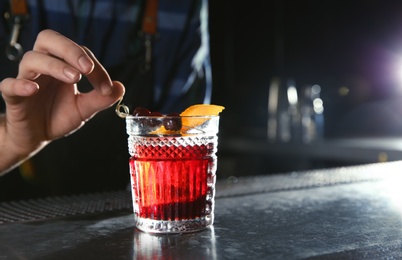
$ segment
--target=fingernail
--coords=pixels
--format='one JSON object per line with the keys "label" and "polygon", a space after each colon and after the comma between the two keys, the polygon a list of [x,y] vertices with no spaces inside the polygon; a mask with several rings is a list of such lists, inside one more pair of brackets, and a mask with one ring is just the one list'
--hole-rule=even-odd
{"label": "fingernail", "polygon": [[64,68],[63,72],[66,77],[72,80],[74,80],[77,76],[77,72],[70,68]]}
{"label": "fingernail", "polygon": [[102,95],[106,95],[105,96],[110,94],[112,91],[112,87],[109,85],[105,83],[102,83],[100,87]]}
{"label": "fingernail", "polygon": [[92,61],[86,56],[82,55],[84,56],[81,56],[78,60],[79,65],[81,69],[85,72],[89,72],[92,69],[93,65]]}
{"label": "fingernail", "polygon": [[28,94],[32,94],[38,90],[38,86],[36,84],[29,82],[25,82],[24,85],[25,93]]}

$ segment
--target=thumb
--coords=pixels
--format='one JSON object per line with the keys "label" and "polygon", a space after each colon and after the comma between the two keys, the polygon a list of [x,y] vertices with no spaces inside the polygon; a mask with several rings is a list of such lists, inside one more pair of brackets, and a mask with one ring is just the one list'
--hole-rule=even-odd
{"label": "thumb", "polygon": [[107,95],[102,95],[97,91],[95,89],[87,93],[82,93],[78,95],[77,102],[78,109],[80,112],[81,116],[84,121],[88,120],[98,112],[107,108],[111,106],[116,102],[124,95],[125,91],[124,85],[120,82],[116,81],[113,81],[112,91]]}

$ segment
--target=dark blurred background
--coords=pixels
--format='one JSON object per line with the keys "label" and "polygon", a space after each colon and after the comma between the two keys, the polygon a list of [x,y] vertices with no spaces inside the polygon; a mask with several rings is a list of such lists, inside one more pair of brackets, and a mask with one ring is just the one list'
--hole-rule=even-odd
{"label": "dark blurred background", "polygon": [[251,126],[266,127],[268,91],[270,80],[276,76],[293,78],[298,88],[306,84],[317,84],[321,85],[325,108],[326,123],[325,137],[330,138],[357,135],[387,135],[391,133],[379,130],[360,129],[359,125],[344,126],[348,116],[360,107],[371,102],[399,98],[402,89],[401,80],[397,73],[402,57],[402,2],[390,0],[385,1],[367,0],[340,1],[298,0],[253,1],[246,4],[242,1],[210,1],[211,33],[211,50],[214,73],[215,93],[214,97],[216,102],[224,103],[227,107],[226,115],[232,112],[234,116],[247,115],[241,120],[232,120],[238,127]]}
{"label": "dark blurred background", "polygon": [[[268,1],[210,0],[210,38],[214,88],[213,103],[224,105],[227,109],[222,113],[219,147],[218,179],[231,179],[246,175],[268,174],[391,160],[398,159],[399,153],[394,158],[384,149],[384,139],[399,141],[402,131],[402,70],[402,1],[386,0],[276,0]],[[323,134],[316,140],[306,143],[292,140],[284,142],[269,141],[267,137],[268,103],[270,86],[273,78],[277,78],[282,82],[292,79],[299,96],[305,86],[317,84],[321,87],[320,99],[323,103]],[[27,175],[10,174],[2,177],[0,184],[0,200],[24,198],[24,192],[30,196],[61,195],[59,187],[51,187],[52,179],[36,180],[29,177],[30,168],[28,163],[23,170]],[[12,187],[7,183],[15,183],[13,179],[24,182],[24,186]],[[369,146],[374,156],[364,152],[364,148]],[[281,83],[280,88],[285,89],[286,85]]]}
{"label": "dark blurred background", "polygon": [[[210,1],[211,47],[215,91],[214,102],[225,105],[226,109],[222,116],[220,152],[220,177],[231,171],[235,175],[243,175],[311,169],[389,160],[391,155],[379,152],[378,158],[360,158],[365,151],[356,153],[349,149],[352,156],[346,160],[336,156],[343,152],[329,146],[320,148],[328,153],[327,158],[316,159],[309,150],[314,149],[315,144],[302,146],[293,142],[281,145],[267,142],[267,111],[270,82],[275,76],[282,80],[293,79],[298,90],[309,84],[318,84],[321,88],[321,96],[324,106],[324,133],[321,140],[333,144],[337,139],[360,140],[353,151],[362,146],[369,146],[376,152],[378,144],[383,145],[382,139],[399,138],[402,132],[401,66],[402,56],[402,2],[390,0],[385,1],[371,0],[311,0],[225,1]],[[376,143],[372,145],[368,142],[375,139]],[[336,154],[331,157],[331,148]],[[281,150],[280,156],[274,152]]]}

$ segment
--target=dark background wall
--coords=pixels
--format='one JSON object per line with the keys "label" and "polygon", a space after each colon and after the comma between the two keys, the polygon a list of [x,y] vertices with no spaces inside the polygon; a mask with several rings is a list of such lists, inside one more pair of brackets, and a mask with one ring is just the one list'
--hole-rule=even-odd
{"label": "dark background wall", "polygon": [[272,77],[293,78],[298,88],[306,84],[317,84],[321,85],[325,111],[325,138],[333,138],[343,136],[393,136],[402,134],[401,122],[402,112],[399,106],[400,94],[402,86],[396,75],[396,68],[402,56],[402,2],[390,0],[383,1],[373,0],[313,0],[237,1],[210,1],[210,17],[211,49],[215,90],[214,102],[224,104],[227,108],[223,117],[223,134],[245,126],[263,129],[266,125],[268,92],[268,87]]}
{"label": "dark background wall", "polygon": [[[402,1],[390,0],[255,0],[251,1],[229,0],[210,0],[210,34],[214,89],[213,102],[227,107],[221,118],[220,148],[224,145],[228,137],[258,139],[262,144],[266,139],[268,90],[271,79],[275,77],[294,79],[298,89],[307,84],[319,84],[322,89],[322,98],[324,102],[325,130],[325,139],[334,139],[340,137],[359,137],[372,136],[377,137],[402,136],[402,85],[396,76],[397,66],[402,59]],[[264,174],[304,169],[311,166],[298,156],[254,155],[245,156],[237,151],[227,151],[219,149],[218,178],[225,178],[229,175]],[[58,189],[52,185],[27,182],[18,174],[3,176],[0,188],[0,200],[25,198],[31,194],[38,196],[49,195],[49,189]],[[333,165],[321,161],[319,166],[328,167]],[[10,185],[15,179],[25,185]]]}

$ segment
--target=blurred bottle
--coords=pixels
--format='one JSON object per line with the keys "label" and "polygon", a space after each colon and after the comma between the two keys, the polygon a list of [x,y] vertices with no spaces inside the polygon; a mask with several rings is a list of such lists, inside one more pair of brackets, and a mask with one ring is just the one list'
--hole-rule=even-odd
{"label": "blurred bottle", "polygon": [[289,142],[297,142],[300,138],[300,113],[298,99],[298,94],[294,80],[281,81],[279,78],[273,78],[271,82],[269,91],[268,108],[268,115],[267,136],[269,141],[274,142],[288,143]]}
{"label": "blurred bottle", "polygon": [[276,77],[271,80],[269,88],[268,101],[268,109],[267,130],[267,135],[268,141],[272,142],[276,142],[277,141],[278,129],[278,117],[277,115],[279,99],[280,82],[279,78]]}
{"label": "blurred bottle", "polygon": [[279,78],[273,78],[269,86],[268,97],[268,110],[267,131],[267,135],[268,141],[272,142],[276,142],[277,130],[277,128],[278,122],[276,114],[278,110],[278,106],[279,86],[280,82]]}
{"label": "blurred bottle", "polygon": [[300,112],[299,101],[298,92],[296,86],[295,81],[291,79],[290,79],[286,81],[287,107],[287,112],[289,116],[290,139],[291,142],[295,143],[300,141],[301,134],[300,129]]}
{"label": "blurred bottle", "polygon": [[321,98],[321,87],[318,85],[308,85],[303,88],[302,92],[302,96],[300,106],[300,112],[301,116],[300,120],[301,132],[301,139],[303,143],[307,143],[318,140],[322,139],[324,134],[324,109],[323,102]]}

